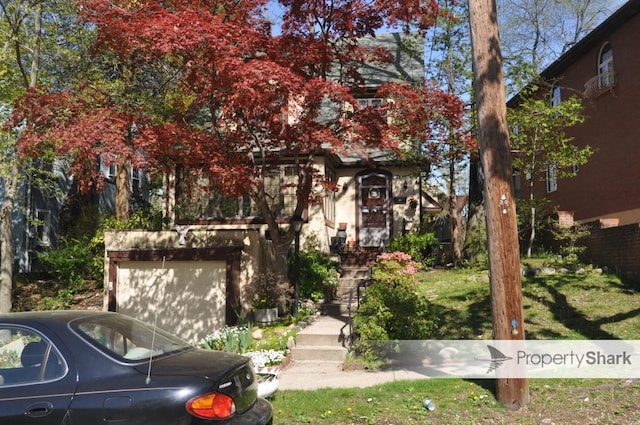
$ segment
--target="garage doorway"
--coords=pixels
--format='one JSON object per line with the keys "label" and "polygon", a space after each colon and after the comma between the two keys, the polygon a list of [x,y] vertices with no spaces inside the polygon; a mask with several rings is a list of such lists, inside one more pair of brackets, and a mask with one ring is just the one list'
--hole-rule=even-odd
{"label": "garage doorway", "polygon": [[[206,335],[226,325],[235,323],[234,305],[239,305],[238,289],[233,277],[233,269],[240,266],[234,264],[234,255],[227,255],[211,250],[202,258],[185,259],[185,253],[177,250],[159,258],[156,252],[145,254],[136,250],[135,255],[109,252],[110,266],[110,309],[131,316],[149,323],[154,323],[157,315],[157,327],[175,334],[192,343],[196,343]],[[141,258],[149,255],[154,258]]]}

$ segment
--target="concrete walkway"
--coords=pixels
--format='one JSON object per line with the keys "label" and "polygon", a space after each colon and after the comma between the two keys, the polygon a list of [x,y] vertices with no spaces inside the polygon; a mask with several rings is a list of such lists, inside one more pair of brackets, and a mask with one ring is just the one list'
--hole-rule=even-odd
{"label": "concrete walkway", "polygon": [[339,363],[307,361],[303,362],[293,362],[281,371],[279,382],[279,390],[314,390],[324,388],[363,388],[385,383],[404,380],[426,379],[426,375],[418,371],[406,370],[389,370],[377,371],[355,370],[342,370],[343,364]]}
{"label": "concrete walkway", "polygon": [[[314,340],[320,342],[315,348],[321,358],[306,355],[301,357],[306,360],[296,360],[296,349],[292,350],[293,354],[290,363],[282,369],[279,378],[279,390],[313,390],[323,388],[362,388],[399,380],[423,379],[427,376],[419,370],[404,369],[375,371],[361,370],[343,370],[344,361],[334,361],[334,357],[323,351],[327,343],[325,339],[329,338],[336,342],[340,341],[340,331],[346,322],[346,318],[337,318],[329,316],[319,316],[316,320],[298,333],[296,339],[306,345],[305,341]],[[306,346],[306,350],[313,349],[313,346]],[[348,331],[348,325],[344,330]]]}

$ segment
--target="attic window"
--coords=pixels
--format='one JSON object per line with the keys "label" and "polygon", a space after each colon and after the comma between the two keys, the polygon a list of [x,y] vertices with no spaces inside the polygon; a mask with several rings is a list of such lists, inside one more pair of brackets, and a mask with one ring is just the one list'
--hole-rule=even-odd
{"label": "attic window", "polygon": [[362,98],[357,100],[360,108],[363,109],[369,107],[377,107],[381,106],[385,103],[385,99],[381,98]]}

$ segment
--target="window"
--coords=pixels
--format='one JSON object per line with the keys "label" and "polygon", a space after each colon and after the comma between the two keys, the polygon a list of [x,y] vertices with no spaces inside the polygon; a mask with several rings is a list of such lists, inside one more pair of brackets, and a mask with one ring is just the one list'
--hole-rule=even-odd
{"label": "window", "polygon": [[554,85],[552,89],[551,96],[551,105],[554,106],[558,106],[561,102],[561,89],[558,85]]}
{"label": "window", "polygon": [[[335,190],[328,189],[325,190],[324,205],[324,210],[325,220],[332,222],[335,222],[335,200],[336,194]],[[334,170],[330,168],[325,168],[325,179],[332,184],[336,184],[336,176]]]}
{"label": "window", "polygon": [[558,187],[557,182],[557,167],[555,164],[551,164],[547,167],[546,174],[546,183],[547,193],[556,192]]}
{"label": "window", "polygon": [[136,362],[152,357],[159,357],[169,354],[191,349],[190,345],[176,337],[144,323],[127,317],[107,316],[99,318],[91,318],[73,323],[72,327],[78,334],[94,346],[118,361]]}
{"label": "window", "polygon": [[516,199],[521,199],[522,191],[522,186],[521,175],[519,171],[518,170],[514,170],[512,178],[513,179],[514,195]]}
{"label": "window", "polygon": [[0,363],[0,385],[22,385],[54,380],[63,376],[66,372],[66,366],[59,353],[52,344],[34,331],[13,325],[0,325]]}
{"label": "window", "polygon": [[[226,195],[219,189],[218,183],[209,178],[204,172],[197,173],[192,170],[181,170],[178,180],[177,201],[176,211],[180,219],[186,220],[195,219],[218,219],[255,217],[259,216],[257,207],[249,195],[233,196]],[[298,168],[292,164],[277,167],[271,170],[264,180],[264,189],[267,203],[276,216],[283,217],[291,216],[295,208],[297,197]]]}
{"label": "window", "polygon": [[585,84],[584,96],[594,98],[612,89],[615,85],[615,75],[613,61],[613,51],[610,43],[607,42],[603,44],[598,55],[598,60],[597,75],[589,79]]}
{"label": "window", "polygon": [[597,78],[598,89],[606,90],[614,86],[615,82],[615,77],[613,63],[613,51],[610,43],[605,43],[600,50],[598,61],[598,74]]}
{"label": "window", "polygon": [[601,49],[599,57],[598,66],[598,74],[601,76],[607,75],[613,71],[613,52],[610,44],[606,42]]}
{"label": "window", "polygon": [[281,186],[282,198],[282,202],[281,211],[283,216],[292,216],[294,212],[297,201],[297,193],[298,171],[297,167],[293,166],[284,166],[282,170],[283,174],[283,182]]}
{"label": "window", "polygon": [[37,243],[41,246],[50,246],[51,242],[50,236],[51,224],[51,212],[47,210],[37,209],[36,212],[36,222],[35,229],[36,227],[35,235]]}
{"label": "window", "polygon": [[141,194],[143,189],[145,185],[145,181],[146,175],[141,169],[133,168],[131,169],[130,184],[132,193],[137,194]]}
{"label": "window", "polygon": [[117,174],[117,166],[115,162],[108,165],[105,162],[102,158],[101,159],[100,157],[99,162],[100,169],[102,173],[107,179],[111,179],[115,181]]}
{"label": "window", "polygon": [[360,107],[361,108],[382,106],[385,102],[385,100],[381,98],[361,98],[363,99],[358,99],[358,103]]}

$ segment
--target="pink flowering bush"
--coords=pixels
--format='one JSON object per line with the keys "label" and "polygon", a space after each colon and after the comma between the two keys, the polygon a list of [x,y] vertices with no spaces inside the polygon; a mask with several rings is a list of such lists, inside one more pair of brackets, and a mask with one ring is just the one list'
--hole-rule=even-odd
{"label": "pink flowering bush", "polygon": [[416,275],[422,267],[421,263],[414,261],[410,255],[404,252],[398,251],[380,254],[377,258],[377,263],[373,269],[372,277],[376,280],[385,281],[397,278],[399,275],[409,279],[412,282],[417,283]]}
{"label": "pink flowering bush", "polygon": [[421,264],[412,260],[411,256],[403,252],[391,252],[379,255],[377,263],[372,270],[372,282],[367,289],[363,300],[355,315],[354,328],[358,337],[354,347],[357,353],[370,359],[383,357],[390,353],[385,353],[383,347],[390,347],[384,341],[414,340],[430,339],[439,326],[438,316],[433,306],[417,284],[417,277]]}

